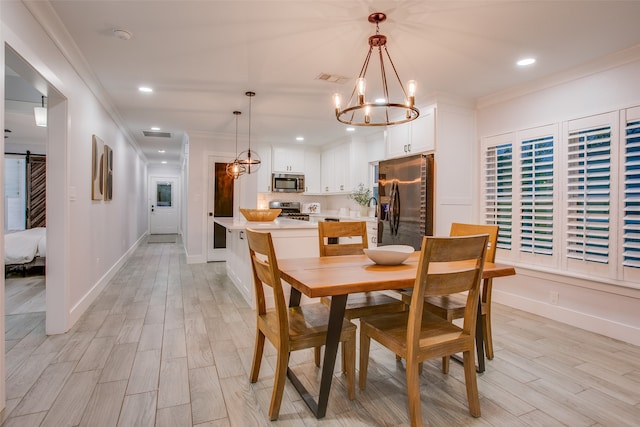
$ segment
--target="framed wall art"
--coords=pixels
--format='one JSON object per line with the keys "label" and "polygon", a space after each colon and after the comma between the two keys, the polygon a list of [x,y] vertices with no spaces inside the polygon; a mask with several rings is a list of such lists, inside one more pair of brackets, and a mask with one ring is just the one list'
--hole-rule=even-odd
{"label": "framed wall art", "polygon": [[104,149],[104,200],[108,201],[112,200],[113,194],[113,151],[111,147],[105,144]]}
{"label": "framed wall art", "polygon": [[92,135],[92,172],[91,176],[92,180],[92,200],[103,200],[105,196],[104,191],[104,166],[105,144],[100,138],[95,135]]}

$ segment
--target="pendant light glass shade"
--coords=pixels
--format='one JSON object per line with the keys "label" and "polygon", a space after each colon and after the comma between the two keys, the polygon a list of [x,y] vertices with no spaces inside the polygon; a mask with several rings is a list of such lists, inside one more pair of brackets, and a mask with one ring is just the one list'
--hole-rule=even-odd
{"label": "pendant light glass shade", "polygon": [[236,138],[235,149],[236,157],[233,162],[227,164],[226,169],[226,174],[236,179],[237,179],[241,176],[247,172],[245,166],[239,162],[237,149],[238,131],[238,118],[241,113],[240,111],[234,111],[233,113],[236,117]]}
{"label": "pendant light glass shade", "polygon": [[255,96],[255,92],[248,91],[244,94],[249,97],[249,142],[248,149],[244,151],[239,154],[237,160],[240,164],[244,166],[247,174],[250,174],[258,171],[261,165],[261,160],[257,152],[251,150],[251,99]]}
{"label": "pendant light glass shade", "polygon": [[44,96],[42,96],[42,106],[40,107],[34,107],[34,111],[36,126],[41,127],[47,127],[47,110],[45,106],[44,105]]}

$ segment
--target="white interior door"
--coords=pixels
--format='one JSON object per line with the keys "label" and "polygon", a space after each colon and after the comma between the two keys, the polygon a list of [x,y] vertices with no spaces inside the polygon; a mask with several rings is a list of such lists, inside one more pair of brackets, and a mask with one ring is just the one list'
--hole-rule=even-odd
{"label": "white interior door", "polygon": [[149,188],[150,212],[150,234],[178,234],[178,224],[179,200],[178,193],[179,189],[178,184],[178,179],[174,177],[152,177]]}

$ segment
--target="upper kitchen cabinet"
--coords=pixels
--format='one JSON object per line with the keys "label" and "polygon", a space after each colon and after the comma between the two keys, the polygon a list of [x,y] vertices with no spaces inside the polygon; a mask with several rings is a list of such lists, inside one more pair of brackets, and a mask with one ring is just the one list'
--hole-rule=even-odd
{"label": "upper kitchen cabinet", "polygon": [[387,147],[386,158],[398,157],[435,150],[435,108],[428,109],[421,109],[419,118],[411,122],[399,125],[391,126],[387,128]]}
{"label": "upper kitchen cabinet", "polygon": [[346,143],[336,145],[323,150],[321,161],[321,180],[322,194],[330,194],[351,193],[358,184],[367,182],[367,173],[368,163],[366,159],[365,143],[353,141]]}
{"label": "upper kitchen cabinet", "polygon": [[304,147],[286,146],[273,146],[272,151],[272,171],[275,173],[296,173],[303,174],[305,171],[305,152]]}
{"label": "upper kitchen cabinet", "polygon": [[257,186],[257,193],[264,193],[271,192],[271,169],[272,171],[271,162],[271,147],[267,145],[264,149],[260,148],[258,152],[261,158],[261,165],[258,171]]}
{"label": "upper kitchen cabinet", "polygon": [[319,150],[306,149],[304,153],[304,163],[305,185],[304,193],[317,194],[321,193],[321,154]]}

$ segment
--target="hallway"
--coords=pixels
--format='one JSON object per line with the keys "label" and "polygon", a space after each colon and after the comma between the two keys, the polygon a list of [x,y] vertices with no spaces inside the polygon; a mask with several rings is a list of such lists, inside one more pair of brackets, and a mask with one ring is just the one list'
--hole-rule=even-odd
{"label": "hallway", "polygon": [[[272,423],[267,418],[275,356],[274,348],[267,345],[259,383],[249,384],[248,376],[254,345],[254,314],[225,275],[225,263],[186,264],[181,242],[173,243],[143,243],[72,330],[63,335],[45,336],[42,327],[33,327],[29,333],[12,343],[7,352],[7,408],[3,415],[4,426],[254,426],[386,426],[407,425],[404,371],[390,352],[373,345],[368,388],[357,392],[355,401],[347,401],[343,377],[336,373],[326,419],[316,420],[288,381],[279,420]],[[426,426],[556,425],[613,426],[633,425],[640,417],[640,348],[496,304],[494,310],[495,359],[488,362],[487,371],[478,377],[482,418],[472,418],[467,410],[462,367],[452,363],[450,375],[441,374],[439,361],[428,362],[423,373],[422,400]],[[312,391],[318,377],[311,350],[292,354],[291,365],[306,378]]]}

